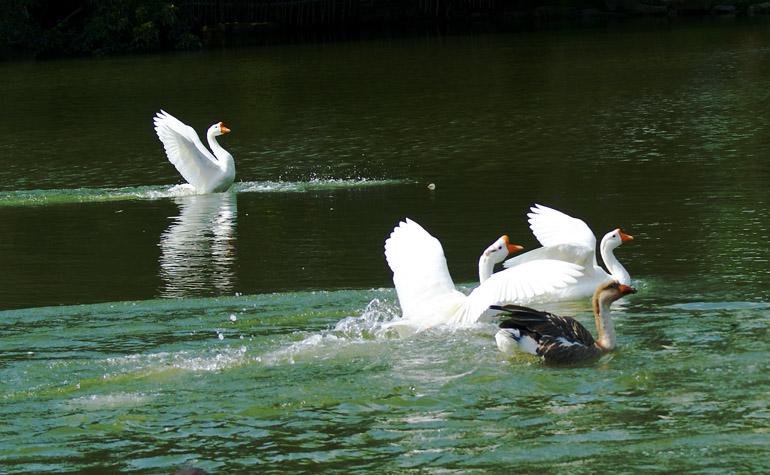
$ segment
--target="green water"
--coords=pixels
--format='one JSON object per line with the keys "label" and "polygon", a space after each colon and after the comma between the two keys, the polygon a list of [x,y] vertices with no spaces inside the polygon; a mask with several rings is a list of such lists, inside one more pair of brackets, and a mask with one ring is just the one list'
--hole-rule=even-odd
{"label": "green water", "polygon": [[[764,471],[770,461],[770,303],[768,257],[770,27],[765,23],[732,21],[608,27],[266,47],[147,57],[0,64],[0,282],[0,472],[170,473],[191,464],[215,473],[380,473],[641,472],[751,473]],[[462,330],[436,329],[403,340],[383,327],[401,314],[381,246],[399,220],[411,216],[442,241],[454,280],[470,290],[479,253],[503,232],[528,249],[537,245],[526,225],[526,211],[536,202],[582,217],[598,235],[618,226],[636,238],[616,251],[639,291],[614,307],[620,348],[590,367],[552,368],[527,357],[507,358],[495,348],[492,323]],[[237,179],[229,193],[193,197],[171,188],[180,181],[152,130],[152,115],[162,107],[200,131],[220,119],[233,131],[220,141],[236,158]],[[575,316],[593,329],[588,300],[547,306],[547,310]]]}

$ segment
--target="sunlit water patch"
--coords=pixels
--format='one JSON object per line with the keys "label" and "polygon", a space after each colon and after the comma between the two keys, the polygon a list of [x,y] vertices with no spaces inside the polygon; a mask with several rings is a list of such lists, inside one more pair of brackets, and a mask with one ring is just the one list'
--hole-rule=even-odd
{"label": "sunlit water patch", "polygon": [[[770,442],[767,320],[768,304],[700,300],[659,306],[652,295],[637,294],[615,308],[619,342],[617,352],[593,365],[570,369],[547,367],[534,357],[502,355],[494,345],[494,323],[460,329],[434,328],[402,340],[385,325],[400,317],[394,290],[375,289],[262,294],[202,299],[170,299],[8,311],[0,313],[2,399],[0,428],[9,435],[0,447],[0,461],[8,473],[96,468],[145,473],[171,472],[183,465],[198,465],[210,471],[323,471],[338,473],[360,470],[401,471],[425,470],[483,473],[516,464],[530,471],[542,465],[575,473],[669,467],[706,470],[759,467],[762,447]],[[574,315],[592,329],[590,303],[578,302],[548,307],[556,313]]]}

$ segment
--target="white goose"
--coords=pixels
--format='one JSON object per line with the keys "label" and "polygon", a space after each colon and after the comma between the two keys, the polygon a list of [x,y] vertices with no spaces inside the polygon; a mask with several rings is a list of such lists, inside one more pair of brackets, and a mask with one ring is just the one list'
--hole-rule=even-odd
{"label": "white goose", "polygon": [[592,296],[597,286],[605,282],[616,281],[623,285],[630,285],[630,275],[614,255],[614,249],[624,242],[632,240],[632,236],[622,233],[619,228],[609,232],[602,238],[600,245],[600,254],[609,272],[605,271],[597,262],[596,253],[596,238],[585,222],[554,209],[536,204],[528,215],[530,226],[533,233],[543,247],[531,251],[508,260],[503,265],[507,268],[515,268],[526,263],[530,264],[542,260],[558,260],[575,263],[583,267],[585,272],[575,283],[556,289],[547,296],[547,301],[559,301],[572,300]]}
{"label": "white goose", "polygon": [[456,289],[448,269],[441,243],[417,223],[408,218],[396,227],[385,242],[385,256],[393,274],[393,279],[402,312],[402,318],[387,325],[395,330],[403,337],[428,328],[440,325],[471,325],[494,313],[488,309],[492,305],[518,304],[538,302],[541,296],[574,283],[582,276],[582,267],[576,264],[555,260],[539,260],[533,265],[525,264],[492,274],[494,264],[504,259],[509,251],[518,249],[500,245],[507,240],[504,235],[484,252],[479,261],[479,271],[480,285],[467,295]]}
{"label": "white goose", "polygon": [[218,144],[216,137],[231,131],[220,122],[212,125],[207,132],[207,140],[214,154],[204,147],[194,129],[188,126],[166,112],[162,110],[154,118],[155,131],[163,144],[168,158],[182,176],[199,194],[226,191],[232,185],[235,175],[235,167],[232,155]]}

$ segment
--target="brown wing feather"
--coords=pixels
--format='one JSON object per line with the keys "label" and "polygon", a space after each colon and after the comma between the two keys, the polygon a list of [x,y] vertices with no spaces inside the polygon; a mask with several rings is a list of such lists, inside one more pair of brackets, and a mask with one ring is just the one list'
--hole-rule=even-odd
{"label": "brown wing feather", "polygon": [[593,337],[587,329],[573,318],[558,316],[531,308],[513,305],[507,305],[503,307],[494,306],[490,308],[505,311],[505,319],[500,324],[500,328],[515,328],[535,339],[538,344],[537,353],[548,362],[555,363],[571,363],[583,361],[593,358],[601,354],[601,350],[597,346]]}

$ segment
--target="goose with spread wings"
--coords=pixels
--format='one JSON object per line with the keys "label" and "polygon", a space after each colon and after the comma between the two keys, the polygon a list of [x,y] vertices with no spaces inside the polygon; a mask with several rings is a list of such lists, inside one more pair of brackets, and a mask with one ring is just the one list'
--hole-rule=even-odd
{"label": "goose with spread wings", "polygon": [[532,207],[528,216],[531,230],[543,247],[533,250],[505,261],[504,268],[511,269],[524,264],[533,265],[538,261],[555,260],[570,262],[582,266],[585,270],[582,276],[573,283],[553,290],[544,299],[551,302],[571,300],[592,296],[598,285],[607,282],[615,281],[628,286],[631,280],[629,273],[614,255],[614,250],[623,243],[634,239],[633,237],[622,232],[619,228],[609,232],[603,237],[599,246],[600,254],[608,272],[597,263],[596,248],[596,238],[585,222],[554,209],[539,204]]}
{"label": "goose with spread wings", "polygon": [[218,144],[215,138],[231,131],[220,122],[214,124],[207,130],[207,138],[211,151],[203,145],[194,129],[163,110],[154,116],[154,128],[165,149],[168,159],[176,168],[180,174],[195,190],[199,194],[227,191],[233,183],[235,176],[235,168],[233,156]]}
{"label": "goose with spread wings", "polygon": [[[425,329],[441,325],[468,326],[491,316],[490,305],[521,304],[537,302],[542,296],[573,283],[582,276],[583,270],[582,266],[564,261],[548,259],[540,260],[534,264],[526,264],[492,273],[493,265],[506,257],[498,252],[482,254],[479,262],[480,284],[467,295],[456,289],[449,271],[441,243],[416,222],[408,218],[397,225],[385,243],[385,257],[393,273],[393,280],[403,316],[387,325],[403,337]],[[487,249],[498,246],[501,239]]]}

